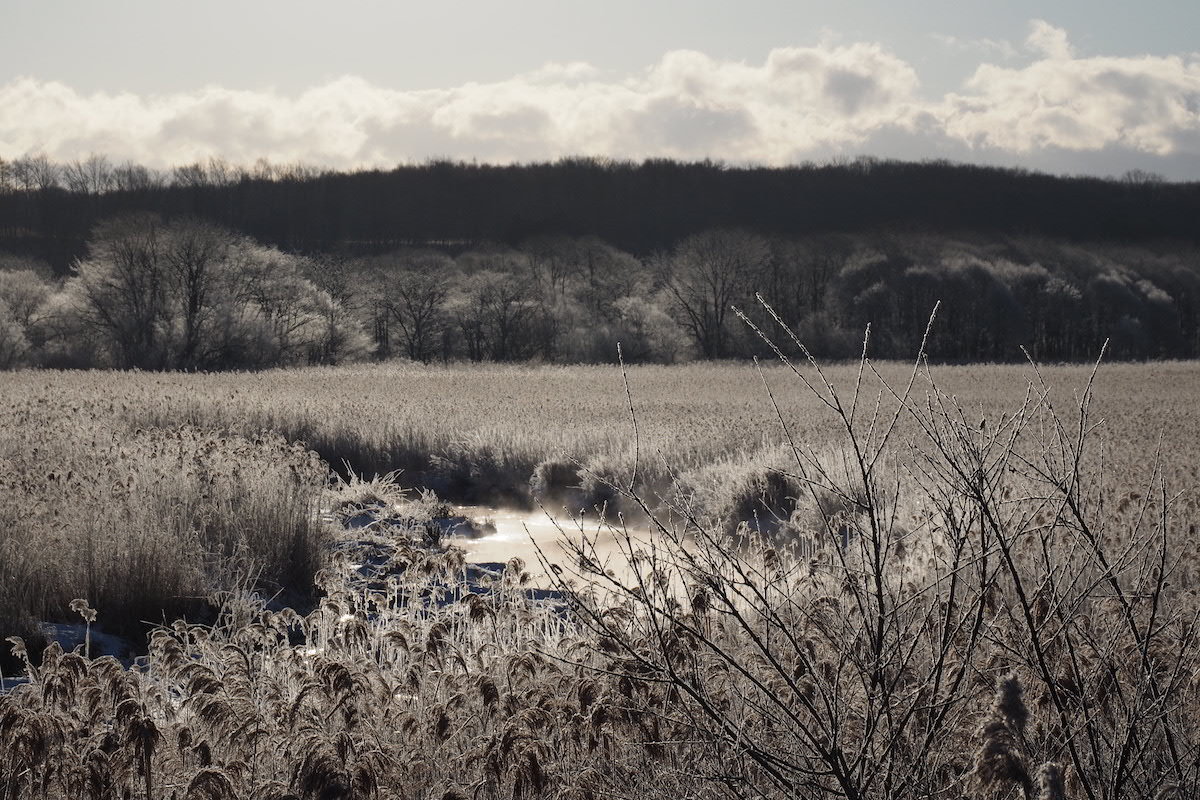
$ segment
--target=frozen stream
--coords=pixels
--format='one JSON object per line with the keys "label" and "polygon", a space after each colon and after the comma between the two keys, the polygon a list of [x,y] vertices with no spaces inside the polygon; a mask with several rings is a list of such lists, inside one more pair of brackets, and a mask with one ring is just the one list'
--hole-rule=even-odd
{"label": "frozen stream", "polygon": [[[563,547],[563,541],[568,538],[577,542],[585,535],[594,545],[594,555],[620,578],[628,582],[633,577],[618,542],[624,540],[625,533],[601,522],[594,514],[573,518],[564,510],[556,517],[541,509],[527,510],[481,506],[460,506],[455,508],[455,520],[468,519],[475,525],[455,524],[445,540],[466,552],[466,560],[474,565],[503,564],[515,557],[522,559],[531,578],[530,593],[554,588],[539,560],[538,547],[551,563],[562,565],[569,580],[571,556]],[[351,564],[351,574],[361,579],[388,572],[390,554],[395,550],[370,538],[359,541],[352,535],[344,542],[357,560]],[[105,633],[96,625],[91,628],[91,656],[112,655],[128,667],[140,652],[133,643]],[[56,641],[68,652],[80,647],[86,638],[83,624],[42,622],[39,626],[48,640]],[[647,525],[630,525],[626,530],[638,548],[655,538]],[[0,674],[0,695],[25,682],[26,678]],[[355,525],[352,519],[344,522],[347,532],[367,526],[374,517],[369,512]],[[332,521],[336,517],[326,509],[324,517]],[[468,535],[457,531],[475,530]]]}
{"label": "frozen stream", "polygon": [[[579,542],[582,534],[595,541],[595,554],[618,574],[627,573],[628,567],[617,541],[624,539],[624,533],[601,521],[594,515],[573,518],[564,511],[554,516],[542,509],[527,510],[478,506],[458,506],[455,512],[483,525],[485,532],[479,536],[450,535],[448,542],[466,551],[468,563],[503,563],[514,557],[522,558],[534,582],[547,578],[539,561],[538,547],[550,562],[567,568],[572,558],[563,545],[564,538]],[[638,543],[648,543],[652,537],[649,527],[629,525],[626,531]]]}

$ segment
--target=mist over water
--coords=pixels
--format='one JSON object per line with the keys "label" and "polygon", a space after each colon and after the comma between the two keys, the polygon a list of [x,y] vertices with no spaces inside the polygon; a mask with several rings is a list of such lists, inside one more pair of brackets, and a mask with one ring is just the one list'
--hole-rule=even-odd
{"label": "mist over water", "polygon": [[550,563],[562,566],[567,574],[573,572],[572,555],[564,545],[568,541],[579,542],[583,536],[594,543],[595,555],[622,579],[633,577],[624,551],[626,534],[635,545],[648,545],[658,538],[647,524],[625,524],[618,520],[601,521],[594,513],[573,517],[564,509],[540,508],[528,510],[482,506],[458,506],[455,511],[471,520],[489,524],[495,529],[480,536],[457,535],[449,537],[449,543],[464,550],[469,563],[504,563],[513,558],[522,558],[534,584],[544,585],[551,580],[541,562],[543,557]]}

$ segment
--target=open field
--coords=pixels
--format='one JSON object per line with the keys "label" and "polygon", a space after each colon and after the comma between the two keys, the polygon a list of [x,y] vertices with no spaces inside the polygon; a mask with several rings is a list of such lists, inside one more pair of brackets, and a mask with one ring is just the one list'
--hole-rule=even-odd
{"label": "open field", "polygon": [[[70,598],[85,595],[116,617],[160,619],[165,597],[197,598],[216,573],[260,572],[275,583],[307,583],[319,560],[318,533],[308,523],[325,481],[324,468],[287,443],[308,447],[334,468],[367,476],[399,470],[400,485],[430,487],[448,501],[579,509],[602,503],[636,512],[610,485],[634,486],[654,509],[686,497],[690,513],[726,529],[755,515],[789,515],[799,488],[771,484],[771,469],[795,470],[780,417],[793,440],[836,461],[845,449],[840,421],[782,365],[728,364],[629,368],[627,375],[637,426],[636,439],[621,372],[613,367],[448,366],[394,365],[277,370],[255,373],[182,374],[29,371],[9,374],[0,385],[0,455],[3,459],[6,573],[17,577],[4,591],[5,620],[62,615]],[[1113,496],[1142,491],[1160,469],[1172,490],[1188,493],[1200,486],[1200,423],[1194,397],[1200,389],[1200,365],[1176,362],[1150,365],[1118,364],[1102,367],[1095,382],[1093,468]],[[970,419],[997,419],[1019,407],[1034,375],[1029,366],[937,366],[932,373],[941,391],[954,396]],[[1090,367],[1044,368],[1055,401],[1069,407],[1090,376]],[[896,402],[868,372],[855,422],[890,419]],[[834,385],[853,389],[858,365],[844,365],[824,372]],[[882,364],[879,373],[901,388],[912,373],[909,365]],[[901,449],[918,431],[902,416],[894,442]],[[137,586],[146,599],[114,596]],[[927,397],[928,381],[920,376],[914,392]]]}
{"label": "open field", "polygon": [[[359,365],[339,368],[286,369],[252,373],[181,374],[90,372],[27,372],[8,375],[0,386],[0,399],[12,414],[25,406],[67,431],[81,420],[99,421],[122,430],[191,426],[250,435],[271,432],[306,445],[337,469],[346,464],[362,475],[403,470],[402,483],[432,485],[452,500],[529,502],[529,479],[540,464],[571,458],[604,477],[627,477],[633,466],[635,439],[621,373],[613,367]],[[693,478],[709,466],[752,461],[785,438],[759,373],[748,363],[632,367],[627,373],[640,435],[642,475],[653,490],[666,467]],[[1093,416],[1112,472],[1136,480],[1150,462],[1162,434],[1165,464],[1186,484],[1200,437],[1193,398],[1200,385],[1200,367],[1190,362],[1104,365],[1097,376]],[[974,419],[1013,412],[1035,376],[1027,365],[935,366],[935,379]],[[833,443],[841,426],[784,366],[768,366],[762,370],[794,439],[807,444]],[[1067,366],[1042,369],[1056,402],[1067,403],[1088,382],[1089,367]],[[879,382],[867,373],[858,418],[873,413]],[[826,373],[835,385],[853,389],[857,365],[831,367]],[[882,364],[881,374],[902,386],[912,369],[905,364]],[[884,413],[895,407],[891,396],[882,395]],[[922,377],[914,388],[923,397],[928,385]]]}
{"label": "open field", "polygon": [[[632,418],[620,370],[600,367],[368,366],[209,375],[19,371],[0,382],[0,604],[6,636],[39,619],[72,620],[71,599],[87,599],[104,625],[190,613],[208,592],[226,592],[212,625],[178,625],[155,634],[144,670],[51,650],[26,687],[0,699],[0,783],[12,797],[573,797],[742,794],[870,797],[985,796],[989,791],[1107,799],[1196,789],[1200,766],[1196,523],[1200,482],[1200,364],[1102,366],[1088,395],[1089,368],[1045,367],[1046,394],[1029,367],[935,367],[904,394],[911,367],[879,366],[904,405],[867,369],[851,412],[858,364],[825,371],[840,394],[833,410],[786,368],[733,364],[630,368]],[[296,441],[357,472],[390,472],[458,502],[593,504],[636,513],[642,500],[677,547],[640,556],[647,583],[627,586],[590,563],[586,541],[560,587],[570,610],[530,602],[520,590],[523,565],[511,564],[490,588],[469,584],[454,554],[407,541],[385,586],[339,582],[345,566],[326,545],[340,534],[317,518],[330,499],[326,469]],[[289,588],[298,600],[317,576],[323,597],[308,615],[264,610],[238,587]]]}

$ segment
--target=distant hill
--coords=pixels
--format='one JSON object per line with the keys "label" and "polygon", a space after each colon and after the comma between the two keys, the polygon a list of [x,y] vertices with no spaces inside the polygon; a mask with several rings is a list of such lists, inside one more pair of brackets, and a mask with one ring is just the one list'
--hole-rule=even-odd
{"label": "distant hill", "polygon": [[834,232],[1048,237],[1053,239],[1128,244],[1170,241],[1193,244],[1200,241],[1200,183],[1167,183],[1142,174],[1118,180],[1053,176],[1019,170],[936,162],[918,163],[865,159],[839,164],[768,168],[653,160],[640,163],[579,158],[547,163],[505,166],[438,161],[386,170],[343,172],[263,165],[244,171],[215,162],[158,173],[130,165],[95,171],[84,181],[80,165],[42,164],[39,182],[18,184],[10,167],[0,185],[0,250],[41,258],[62,274],[80,254],[97,221],[128,211],[154,211],[168,217],[192,214],[294,252],[372,254],[411,244],[437,244],[455,251],[485,242],[517,244],[539,234],[593,235],[639,256],[669,248],[682,238],[705,229],[739,227],[774,236],[801,236]]}

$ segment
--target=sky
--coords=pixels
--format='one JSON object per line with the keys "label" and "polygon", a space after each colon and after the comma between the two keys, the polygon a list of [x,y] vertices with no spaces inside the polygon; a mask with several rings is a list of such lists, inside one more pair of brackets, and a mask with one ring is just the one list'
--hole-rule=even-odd
{"label": "sky", "polygon": [[62,162],[98,154],[162,168],[217,157],[246,165],[260,158],[341,168],[384,166],[442,158],[499,162],[551,160],[566,156],[709,158],[733,164],[786,164],[858,157],[950,160],[1021,167],[1063,174],[1119,175],[1136,168],[1176,180],[1200,180],[1200,1],[1130,2],[1104,0],[859,2],[855,0],[590,0],[445,0],[416,2],[280,0],[104,0],[0,0],[0,159],[42,153]]}

